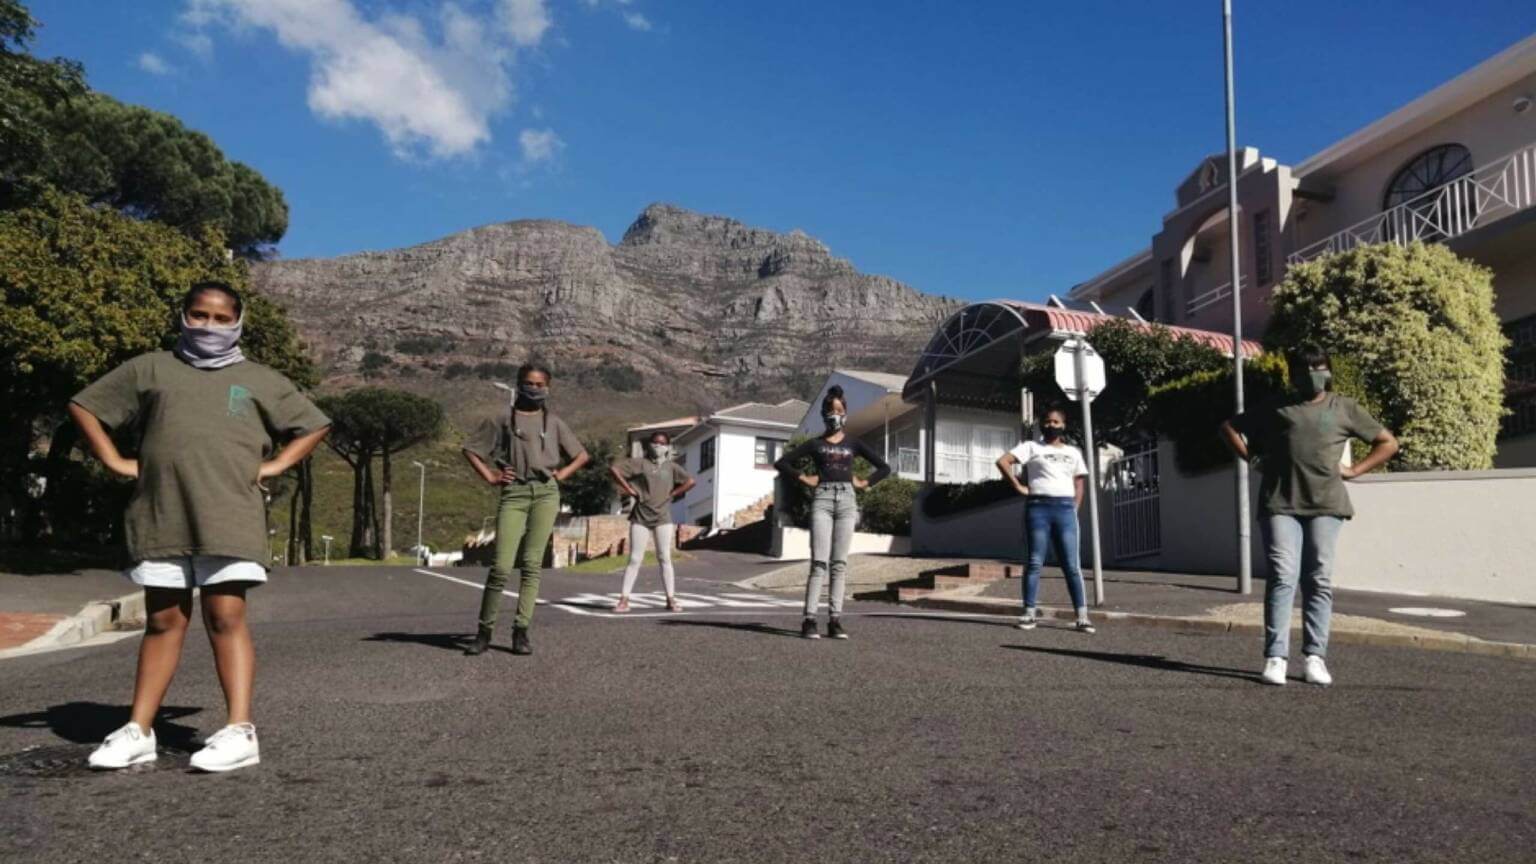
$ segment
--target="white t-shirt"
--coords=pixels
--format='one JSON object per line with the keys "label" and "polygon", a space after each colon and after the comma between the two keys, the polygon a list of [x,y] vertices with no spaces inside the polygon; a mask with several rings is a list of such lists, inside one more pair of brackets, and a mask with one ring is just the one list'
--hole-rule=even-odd
{"label": "white t-shirt", "polygon": [[1055,446],[1033,441],[1024,441],[1009,452],[1025,468],[1027,485],[1032,496],[1062,497],[1075,497],[1075,478],[1088,475],[1087,467],[1080,450],[1072,445]]}

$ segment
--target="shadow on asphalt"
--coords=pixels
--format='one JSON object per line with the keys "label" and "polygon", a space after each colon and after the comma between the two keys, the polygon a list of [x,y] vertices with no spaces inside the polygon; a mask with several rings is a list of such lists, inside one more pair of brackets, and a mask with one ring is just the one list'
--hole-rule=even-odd
{"label": "shadow on asphalt", "polygon": [[801,638],[799,629],[782,628],[755,622],[739,622],[692,620],[669,619],[659,622],[664,626],[703,627],[722,629],[766,635],[785,636],[796,638]]}
{"label": "shadow on asphalt", "polygon": [[1237,679],[1257,683],[1257,677],[1254,673],[1243,670],[1194,664],[1169,659],[1160,655],[1132,654],[1121,654],[1073,649],[1066,649],[1019,645],[1002,645],[1005,649],[1085,659],[1164,671],[1198,674]]}
{"label": "shadow on asphalt", "polygon": [[[96,744],[129,721],[130,707],[122,705],[108,705],[91,702],[72,702],[48,707],[42,711],[0,717],[0,727],[31,729],[49,728],[59,738],[78,744]],[[156,715],[154,728],[159,746],[173,750],[191,751],[198,733],[195,728],[172,721],[199,713],[203,709],[192,707],[163,706]]]}
{"label": "shadow on asphalt", "polygon": [[[414,644],[461,653],[474,639],[473,634],[451,633],[424,633],[384,632],[365,637],[360,641]],[[510,647],[498,645],[493,642],[488,650],[510,653]]]}
{"label": "shadow on asphalt", "polygon": [[[939,612],[929,614],[925,613],[902,612],[896,613],[870,612],[872,613],[861,613],[860,617],[905,620],[937,621],[945,623],[974,625],[1012,628],[1017,619],[1012,617],[1005,620],[992,620],[985,618],[967,617]],[[1051,625],[1042,622],[1041,626],[1052,629]]]}

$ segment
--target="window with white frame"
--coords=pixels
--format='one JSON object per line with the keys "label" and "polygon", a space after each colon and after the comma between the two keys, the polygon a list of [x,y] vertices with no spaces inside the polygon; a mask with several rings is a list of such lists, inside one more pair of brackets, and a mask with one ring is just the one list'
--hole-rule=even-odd
{"label": "window with white frame", "polygon": [[954,483],[972,483],[988,481],[996,476],[995,461],[1018,443],[1018,434],[1016,430],[997,421],[991,423],[968,420],[941,420],[937,424],[935,445],[936,461],[935,467],[937,482]]}
{"label": "window with white frame", "polygon": [[774,464],[782,455],[785,442],[776,439],[757,437],[755,441],[754,456],[754,465],[758,468],[771,470]]}
{"label": "window with white frame", "polygon": [[701,472],[708,471],[714,467],[716,459],[716,437],[712,437],[701,443],[699,454],[699,466],[698,470]]}

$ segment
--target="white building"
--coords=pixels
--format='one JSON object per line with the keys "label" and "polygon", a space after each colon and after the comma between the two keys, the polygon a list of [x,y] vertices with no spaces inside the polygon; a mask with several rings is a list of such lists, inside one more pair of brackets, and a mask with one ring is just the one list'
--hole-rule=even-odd
{"label": "white building", "polygon": [[771,503],[776,473],[772,465],[782,454],[808,407],[802,400],[788,400],[779,404],[745,403],[705,416],[699,423],[674,438],[674,446],[680,451],[683,465],[696,479],[696,486],[680,501],[673,504],[673,518],[677,523],[702,526],[712,530],[727,529],[761,518],[762,510]]}
{"label": "white building", "polygon": [[[802,418],[795,435],[810,437],[822,435],[821,403],[832,385],[843,387],[848,415],[846,434],[858,439],[875,452],[882,454],[896,476],[915,481],[923,481],[927,438],[922,405],[905,402],[901,397],[908,380],[904,375],[856,370],[836,370],[829,376]],[[935,429],[936,483],[977,483],[996,478],[995,459],[1018,443],[1022,424],[1019,415],[972,410],[961,406],[939,405]]]}

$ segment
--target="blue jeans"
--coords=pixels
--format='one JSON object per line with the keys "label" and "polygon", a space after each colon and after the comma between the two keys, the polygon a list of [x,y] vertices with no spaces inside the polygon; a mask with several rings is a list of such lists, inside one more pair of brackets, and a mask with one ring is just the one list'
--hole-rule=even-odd
{"label": "blue jeans", "polygon": [[1262,519],[1270,570],[1265,599],[1265,658],[1289,657],[1290,622],[1294,595],[1299,580],[1304,610],[1304,654],[1326,656],[1332,605],[1331,575],[1336,544],[1344,519],[1330,516],[1303,517],[1271,514]]}
{"label": "blue jeans", "polygon": [[1075,500],[1071,497],[1029,497],[1026,509],[1026,523],[1028,542],[1028,558],[1023,590],[1025,608],[1035,609],[1041,570],[1049,543],[1054,543],[1057,560],[1064,572],[1074,608],[1080,610],[1086,607],[1080,564],[1079,535]]}
{"label": "blue jeans", "polygon": [[840,616],[843,608],[848,553],[859,516],[855,489],[851,482],[829,482],[818,485],[814,491],[811,513],[811,542],[812,560],[807,584],[804,607],[804,617],[814,617],[817,612],[823,580],[830,574],[829,595],[829,610],[832,617]]}

